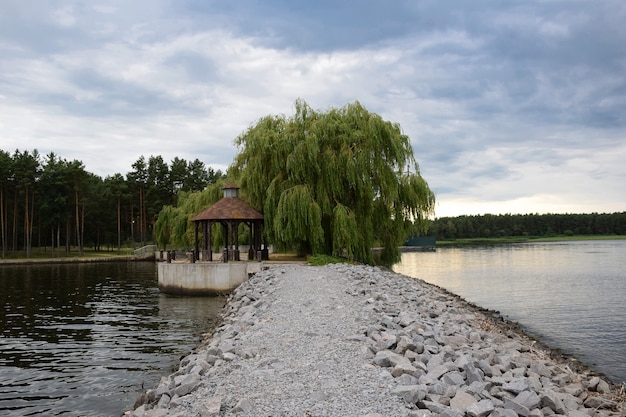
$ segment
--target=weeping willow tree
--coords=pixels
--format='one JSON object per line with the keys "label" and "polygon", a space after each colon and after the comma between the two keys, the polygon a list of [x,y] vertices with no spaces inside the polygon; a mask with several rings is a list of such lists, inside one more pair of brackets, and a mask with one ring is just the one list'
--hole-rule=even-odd
{"label": "weeping willow tree", "polygon": [[382,246],[381,262],[389,265],[399,260],[400,255],[398,247],[414,229],[415,225],[423,222],[433,213],[435,198],[426,181],[422,178],[408,137],[402,133],[399,125],[384,120],[376,114],[369,112],[357,102],[324,113],[312,110],[303,100],[296,100],[295,113],[292,117],[270,115],[261,119],[235,140],[239,151],[231,168],[250,204],[263,212],[265,217],[265,232],[269,240],[281,246],[294,248],[301,254],[331,254],[373,264],[372,246]]}
{"label": "weeping willow tree", "polygon": [[[159,214],[154,226],[155,237],[159,247],[166,250],[169,245],[180,248],[188,248],[194,245],[194,239],[195,229],[190,219],[223,197],[222,189],[224,182],[220,181],[199,192],[180,192],[177,199],[179,204],[176,207],[172,206],[164,206]],[[222,239],[222,232],[218,225],[214,225],[215,230],[212,229],[212,239],[214,244],[219,244],[220,239]]]}

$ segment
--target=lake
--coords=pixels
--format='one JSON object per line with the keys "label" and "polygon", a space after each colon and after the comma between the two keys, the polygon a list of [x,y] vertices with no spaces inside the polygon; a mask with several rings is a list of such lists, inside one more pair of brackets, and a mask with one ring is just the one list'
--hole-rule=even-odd
{"label": "lake", "polygon": [[131,409],[143,387],[152,389],[162,377],[175,370],[180,358],[198,345],[202,333],[208,331],[225,303],[225,299],[217,297],[177,297],[161,294],[157,287],[156,264],[149,262],[116,262],[106,263],[0,266],[0,391],[0,416],[119,416],[125,410]]}
{"label": "lake", "polygon": [[616,383],[626,382],[626,240],[609,241],[581,241],[480,246],[476,247],[439,247],[436,252],[423,252],[403,253],[401,262],[393,267],[395,271],[442,287],[481,307],[498,311],[506,318],[522,325],[526,331],[567,355],[572,355],[595,370],[603,373]]}
{"label": "lake", "polygon": [[[202,333],[208,331],[226,299],[207,297],[177,297],[161,294],[157,288],[156,264],[148,262],[118,262],[112,263],[0,266],[0,416],[118,416],[133,405],[143,387],[154,388],[162,376],[172,373],[181,358],[198,344]],[[626,241],[586,241],[561,243],[541,243],[455,248],[438,248],[436,252],[404,253],[395,271],[441,286],[475,304],[498,311],[550,345],[576,357],[618,383],[626,380]]]}

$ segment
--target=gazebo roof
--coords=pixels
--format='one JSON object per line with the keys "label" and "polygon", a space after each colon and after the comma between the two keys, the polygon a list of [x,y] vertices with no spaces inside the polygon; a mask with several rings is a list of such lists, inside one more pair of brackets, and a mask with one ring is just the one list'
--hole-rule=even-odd
{"label": "gazebo roof", "polygon": [[[191,221],[195,222],[199,221],[220,220],[263,220],[264,216],[255,209],[238,197],[223,197],[223,198],[192,218]],[[239,188],[229,183],[224,189],[233,189]]]}

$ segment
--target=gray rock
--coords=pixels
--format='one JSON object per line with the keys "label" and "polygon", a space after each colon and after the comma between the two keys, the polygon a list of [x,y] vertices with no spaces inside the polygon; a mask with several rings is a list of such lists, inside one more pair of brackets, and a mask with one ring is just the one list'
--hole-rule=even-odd
{"label": "gray rock", "polygon": [[428,393],[436,395],[441,396],[445,394],[446,393],[447,385],[440,381],[435,382],[435,383],[428,385]]}
{"label": "gray rock", "polygon": [[143,417],[146,411],[146,405],[144,404],[135,409],[132,413],[132,417]]}
{"label": "gray rock", "polygon": [[603,394],[607,394],[610,393],[610,388],[609,384],[605,381],[601,379],[598,383],[596,387],[596,391],[599,393]]}
{"label": "gray rock", "polygon": [[248,413],[251,409],[252,407],[250,401],[246,398],[241,398],[237,403],[233,409],[231,411],[235,413]]}
{"label": "gray rock", "polygon": [[400,354],[404,354],[407,350],[413,351],[414,350],[416,346],[412,339],[407,336],[402,335],[404,336],[400,336],[397,342],[396,352]]}
{"label": "gray rock", "polygon": [[567,393],[577,397],[581,394],[586,391],[586,390],[582,384],[583,383],[571,383],[573,384],[569,384],[564,387],[563,386],[563,391]]}
{"label": "gray rock", "polygon": [[552,381],[557,385],[561,387],[563,387],[570,383],[571,381],[570,375],[566,374],[567,373],[563,373],[557,375],[552,378]]}
{"label": "gray rock", "polygon": [[407,402],[413,404],[417,403],[425,398],[426,394],[423,386],[417,385],[399,385],[392,388],[391,392],[392,394],[401,398]]}
{"label": "gray rock", "polygon": [[407,417],[430,417],[433,415],[431,411],[427,409],[420,409],[422,410],[409,411]]}
{"label": "gray rock", "polygon": [[493,376],[494,372],[490,364],[484,359],[482,359],[478,361],[478,368],[482,371],[484,375],[489,377]]}
{"label": "gray rock", "polygon": [[455,396],[450,400],[450,409],[464,412],[472,405],[478,403],[475,397],[471,395],[464,392],[457,392]]}
{"label": "gray rock", "polygon": [[522,405],[530,410],[539,407],[541,400],[539,396],[533,391],[522,391],[514,399],[517,403]]}
{"label": "gray rock", "polygon": [[215,356],[219,358],[221,358],[223,354],[222,350],[221,350],[216,346],[210,346],[206,351],[206,355],[209,356]]}
{"label": "gray rock", "polygon": [[443,341],[445,345],[450,346],[454,349],[457,349],[467,344],[467,339],[464,335],[460,334],[454,334],[456,335],[446,336],[443,337]]}
{"label": "gray rock", "polygon": [[443,375],[441,379],[445,383],[449,385],[455,385],[459,386],[464,384],[465,380],[462,374],[456,371],[452,371],[454,372],[449,372]]}
{"label": "gray rock", "polygon": [[449,372],[449,368],[444,365],[436,365],[431,368],[429,365],[428,370],[428,372],[426,376],[432,380],[435,381],[448,372]]}
{"label": "gray rock", "polygon": [[450,408],[437,402],[423,400],[421,403],[422,403],[425,408],[436,414],[441,414]]}
{"label": "gray rock", "polygon": [[584,406],[588,408],[597,409],[612,409],[616,407],[616,403],[607,399],[601,397],[595,396],[589,396],[584,402]]}
{"label": "gray rock", "polygon": [[413,375],[403,374],[396,378],[397,383],[401,385],[417,385],[419,382],[418,378],[414,377]]}
{"label": "gray rock", "polygon": [[439,417],[464,417],[464,413],[454,410],[446,410],[440,414]]}
{"label": "gray rock", "polygon": [[143,413],[141,417],[164,417],[168,415],[168,413],[166,409],[151,409],[153,410],[148,410]]}
{"label": "gray rock", "polygon": [[530,365],[530,370],[540,376],[546,377],[550,377],[552,376],[552,372],[551,370],[545,363],[541,362],[535,362]]}
{"label": "gray rock", "polygon": [[389,333],[386,332],[382,334],[380,339],[376,342],[376,347],[379,351],[391,349],[397,344],[397,339],[396,335]]}
{"label": "gray rock", "polygon": [[485,417],[491,414],[495,409],[493,402],[487,399],[483,399],[476,403],[472,404],[467,408],[465,412],[467,416],[472,417]]}
{"label": "gray rock", "polygon": [[170,401],[171,397],[167,394],[164,394],[160,396],[160,397],[157,404],[157,407],[162,408],[166,408],[168,405]]}
{"label": "gray rock", "polygon": [[401,312],[400,312],[398,316],[399,320],[399,325],[403,327],[407,327],[411,325],[413,323],[417,321],[417,317],[415,313],[403,311]]}
{"label": "gray rock", "polygon": [[203,407],[201,410],[201,417],[210,417],[217,416],[220,412],[222,400],[221,396],[213,396],[203,403]]}
{"label": "gray rock", "polygon": [[548,407],[554,412],[558,414],[565,414],[566,410],[561,400],[556,393],[551,390],[545,390],[540,397],[541,401],[540,403],[541,407]]}
{"label": "gray rock", "polygon": [[516,412],[519,416],[528,417],[530,413],[530,410],[525,406],[510,398],[506,398],[504,401],[504,408],[509,409],[510,409]]}
{"label": "gray rock", "polygon": [[526,378],[516,378],[511,381],[502,385],[502,388],[507,391],[517,394],[521,393],[521,392],[529,390],[530,388],[529,384]]}
{"label": "gray rock", "polygon": [[410,375],[414,374],[417,370],[416,368],[412,366],[410,361],[406,358],[402,356],[402,360],[399,360],[394,366],[391,373],[394,377],[398,377],[404,374],[408,374]]}
{"label": "gray rock", "polygon": [[198,380],[191,382],[182,384],[179,386],[175,388],[174,393],[180,397],[182,397],[191,393],[197,389],[202,383]]}
{"label": "gray rock", "polygon": [[559,397],[567,412],[576,410],[582,405],[582,401],[576,397],[570,394],[564,393],[558,393],[558,397]]}
{"label": "gray rock", "polygon": [[588,417],[590,416],[587,412],[578,410],[573,410],[568,412],[567,417]]}
{"label": "gray rock", "polygon": [[514,410],[501,408],[497,408],[491,413],[490,417],[519,417],[519,416]]}
{"label": "gray rock", "polygon": [[468,383],[470,384],[474,382],[483,382],[484,380],[484,376],[483,371],[480,370],[475,367],[471,364],[466,364],[463,368],[466,374],[466,378]]}
{"label": "gray rock", "polygon": [[379,366],[384,367],[391,367],[395,365],[400,360],[397,358],[404,358],[393,351],[387,350],[382,350],[377,352],[373,360],[373,363]]}
{"label": "gray rock", "polygon": [[491,387],[491,383],[486,381],[482,381],[484,382],[472,382],[468,387],[467,385],[466,392],[467,392],[474,395],[475,394],[482,395],[484,391],[485,392]]}

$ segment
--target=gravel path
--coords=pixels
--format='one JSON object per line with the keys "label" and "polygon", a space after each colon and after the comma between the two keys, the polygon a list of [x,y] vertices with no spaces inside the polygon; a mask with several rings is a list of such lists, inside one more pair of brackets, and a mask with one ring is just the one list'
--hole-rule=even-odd
{"label": "gravel path", "polygon": [[236,290],[224,311],[224,323],[196,351],[182,360],[179,371],[162,379],[158,387],[147,392],[141,400],[146,403],[126,415],[141,417],[178,416],[287,416],[310,417],[337,416],[483,417],[564,415],[575,416],[619,416],[619,405],[608,383],[594,376],[575,372],[565,363],[550,359],[549,354],[536,348],[532,341],[505,327],[462,300],[425,283],[376,268],[364,266],[334,265],[323,267],[309,267],[301,265],[279,265],[258,273]]}

